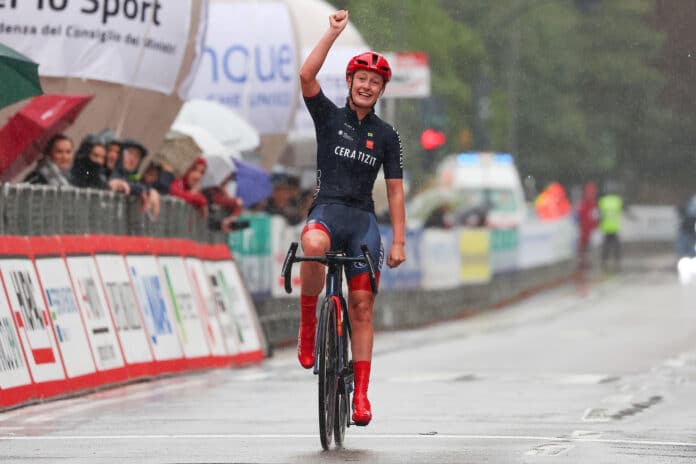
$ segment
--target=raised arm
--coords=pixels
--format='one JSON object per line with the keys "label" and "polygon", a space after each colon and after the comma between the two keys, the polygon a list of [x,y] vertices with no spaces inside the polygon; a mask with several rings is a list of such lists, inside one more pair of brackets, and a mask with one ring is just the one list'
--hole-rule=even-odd
{"label": "raised arm", "polygon": [[318,94],[321,89],[316,77],[322,66],[331,47],[348,23],[348,10],[340,10],[329,16],[329,28],[315,46],[303,64],[300,70],[300,78],[302,93],[303,97],[312,97]]}
{"label": "raised arm", "polygon": [[393,240],[387,258],[387,265],[390,267],[398,267],[406,258],[404,249],[405,241],[405,211],[404,200],[403,183],[402,179],[386,179],[387,193],[390,215],[393,231]]}

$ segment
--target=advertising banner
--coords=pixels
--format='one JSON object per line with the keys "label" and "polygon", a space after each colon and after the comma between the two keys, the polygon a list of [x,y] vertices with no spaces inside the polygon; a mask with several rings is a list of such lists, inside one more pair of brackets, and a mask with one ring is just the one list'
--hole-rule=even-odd
{"label": "advertising banner", "polygon": [[224,313],[231,321],[230,325],[236,328],[238,345],[242,353],[254,352],[261,349],[261,342],[258,323],[255,317],[253,303],[248,293],[245,289],[241,276],[234,262],[229,260],[208,261],[204,263],[212,288],[215,293],[218,304],[218,314]]}
{"label": "advertising banner", "polygon": [[106,299],[93,257],[89,256],[67,256],[66,261],[77,298],[77,302],[82,314],[88,337],[93,348],[94,360],[99,371],[124,367],[124,361]]}
{"label": "advertising banner", "polygon": [[[208,326],[208,320],[207,309],[199,307],[199,303],[194,297],[194,293],[190,285],[183,258],[179,256],[158,256],[158,261],[164,282],[166,286],[166,294],[170,301],[176,317],[177,328],[185,356],[188,358],[210,356],[209,342],[203,325]],[[205,324],[202,320],[201,315],[205,320]]]}
{"label": "advertising banner", "polygon": [[[285,219],[279,216],[271,216],[271,252],[272,260],[271,293],[272,297],[287,297],[284,287],[284,280],[282,277],[282,267],[289,248],[292,242],[296,242],[300,243],[301,238],[301,234],[304,224],[300,224],[295,226],[290,226]],[[300,263],[293,264],[291,276],[292,293],[298,297],[300,294]],[[302,255],[302,248],[300,244],[297,251],[297,255]]]}
{"label": "advertising banner", "polygon": [[526,269],[551,263],[554,259],[553,252],[553,247],[548,245],[553,242],[554,227],[552,223],[529,219],[520,224],[519,231],[519,250],[517,260],[517,267],[520,269]]}
{"label": "advertising banner", "polygon": [[16,258],[18,259],[0,259],[0,270],[8,293],[10,305],[26,355],[29,367],[35,383],[65,379],[65,374],[51,323],[51,317],[43,299],[38,280],[32,261],[28,259]]}
{"label": "advertising banner", "polygon": [[460,256],[458,236],[451,231],[432,229],[427,229],[422,233],[421,249],[420,253],[423,273],[422,282],[423,288],[430,290],[457,287],[461,282],[461,268],[462,264]]}
{"label": "advertising banner", "polygon": [[255,2],[249,1],[215,2],[210,3],[204,55],[189,94],[190,98],[201,98],[214,100],[234,108],[262,134],[286,133],[289,128],[298,93],[296,45],[288,7],[283,2],[275,1]]}
{"label": "advertising banner", "polygon": [[461,266],[460,275],[462,283],[478,283],[491,281],[492,272],[489,260],[490,240],[490,233],[488,229],[459,229],[458,240],[458,246],[461,257]]}
{"label": "advertising banner", "polygon": [[136,292],[136,296],[144,318],[146,329],[150,339],[155,359],[159,361],[182,358],[183,354],[178,334],[175,331],[173,312],[169,307],[164,293],[166,288],[159,275],[159,270],[154,256],[140,255],[126,255],[125,260]]}
{"label": "advertising banner", "polygon": [[407,230],[405,240],[405,251],[407,260],[396,268],[389,268],[386,264],[386,255],[389,251],[393,237],[391,227],[380,227],[380,232],[384,249],[384,262],[382,269],[380,280],[380,289],[386,290],[399,289],[415,289],[421,287],[422,273],[420,252],[423,230]]}
{"label": "advertising banner", "polygon": [[250,227],[228,235],[229,246],[241,271],[244,276],[250,292],[253,296],[270,296],[272,284],[277,284],[280,274],[274,275],[272,271],[271,249],[272,245],[271,234],[271,219],[269,215],[262,214],[260,215],[245,215],[239,218],[250,221]]}
{"label": "advertising banner", "polygon": [[108,304],[112,312],[125,357],[125,361],[129,364],[135,364],[151,362],[153,358],[137,301],[123,256],[112,254],[96,254],[95,259],[99,274],[101,275]]}
{"label": "advertising banner", "polygon": [[42,0],[28,1],[0,0],[0,42],[15,49],[40,64],[39,71],[42,76],[71,77],[108,81],[168,93],[173,92],[188,40],[192,5],[191,0],[166,1],[162,0]]}
{"label": "advertising banner", "polygon": [[31,385],[31,379],[28,367],[25,360],[17,333],[13,321],[13,315],[4,291],[0,288],[0,406],[9,406],[11,403],[5,401],[6,390],[13,389],[20,387],[27,387]]}
{"label": "advertising banner", "polygon": [[209,316],[209,321],[216,323],[211,325],[214,331],[215,340],[218,345],[222,345],[224,353],[231,355],[238,354],[240,351],[239,342],[240,344],[239,329],[226,298],[219,284],[212,281],[201,259],[192,257],[186,257],[185,262],[190,278],[200,297],[205,303]]}
{"label": "advertising banner", "polygon": [[96,368],[93,358],[92,352],[68,275],[67,267],[62,257],[37,257],[35,261],[38,274],[44,293],[62,355],[66,372],[69,378],[78,377],[96,372]]}
{"label": "advertising banner", "polygon": [[518,259],[517,255],[519,242],[519,236],[517,228],[511,228],[507,229],[491,229],[489,233],[490,235],[490,260],[491,270],[494,274],[512,271],[516,269]]}
{"label": "advertising banner", "polygon": [[384,96],[386,98],[422,98],[429,97],[431,93],[429,58],[426,52],[397,52],[384,54],[392,68],[392,78],[387,87]]}

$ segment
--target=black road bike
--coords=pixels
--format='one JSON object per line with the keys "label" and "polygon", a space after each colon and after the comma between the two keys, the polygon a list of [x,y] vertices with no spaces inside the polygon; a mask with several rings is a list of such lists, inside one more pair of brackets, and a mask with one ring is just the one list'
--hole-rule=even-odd
{"label": "black road bike", "polygon": [[292,265],[297,262],[308,261],[321,263],[327,266],[325,294],[319,315],[315,343],[315,361],[313,373],[318,376],[318,403],[320,438],[321,444],[324,450],[329,450],[333,438],[337,447],[343,447],[346,428],[355,423],[351,422],[350,407],[351,394],[353,390],[353,366],[350,354],[350,345],[351,329],[346,302],[342,293],[342,282],[345,264],[360,263],[368,267],[371,289],[375,294],[377,289],[374,261],[366,245],[361,246],[363,257],[349,257],[341,252],[330,252],[323,256],[296,256],[298,242],[292,242],[284,261],[282,273],[285,289],[288,294],[292,292],[291,279]]}

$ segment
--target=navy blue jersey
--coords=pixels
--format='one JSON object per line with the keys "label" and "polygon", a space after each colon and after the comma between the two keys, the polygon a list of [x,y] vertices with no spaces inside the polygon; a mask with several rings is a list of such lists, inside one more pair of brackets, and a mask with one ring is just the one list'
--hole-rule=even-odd
{"label": "navy blue jersey", "polygon": [[402,148],[398,133],[392,126],[382,120],[372,112],[359,122],[356,112],[348,106],[339,108],[320,91],[316,96],[304,99],[315,124],[317,143],[317,187],[314,204],[338,203],[374,212],[374,203],[372,197],[372,191],[379,169],[383,166],[385,179],[399,179],[403,177]]}

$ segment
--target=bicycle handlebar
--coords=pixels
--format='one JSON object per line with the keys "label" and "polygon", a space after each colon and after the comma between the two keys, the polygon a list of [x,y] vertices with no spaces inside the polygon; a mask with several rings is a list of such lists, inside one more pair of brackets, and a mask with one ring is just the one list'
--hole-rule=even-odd
{"label": "bicycle handlebar", "polygon": [[335,254],[328,253],[324,256],[295,256],[298,246],[298,242],[292,242],[289,248],[285,258],[282,270],[282,276],[284,280],[284,286],[286,293],[290,294],[292,292],[291,275],[292,265],[297,262],[316,262],[327,265],[330,264],[341,264],[358,262],[367,264],[368,268],[371,289],[373,293],[377,293],[377,287],[374,261],[367,245],[361,245],[361,249],[363,253],[363,257],[351,257]]}

